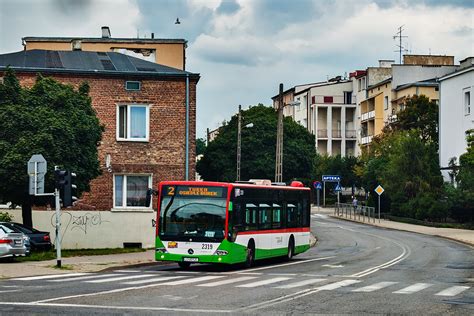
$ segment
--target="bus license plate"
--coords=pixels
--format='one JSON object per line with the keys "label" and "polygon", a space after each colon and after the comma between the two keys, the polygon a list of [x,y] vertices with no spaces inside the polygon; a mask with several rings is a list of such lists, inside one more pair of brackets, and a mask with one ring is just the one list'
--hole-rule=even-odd
{"label": "bus license plate", "polygon": [[195,258],[185,257],[183,259],[184,262],[198,262],[199,260],[199,258]]}

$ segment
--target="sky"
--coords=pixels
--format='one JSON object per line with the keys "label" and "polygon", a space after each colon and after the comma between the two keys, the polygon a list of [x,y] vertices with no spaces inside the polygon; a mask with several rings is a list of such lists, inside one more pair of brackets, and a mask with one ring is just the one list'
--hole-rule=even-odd
{"label": "sky", "polygon": [[[285,89],[300,84],[322,81],[360,69],[378,65],[379,59],[399,59],[394,37],[399,26],[404,25],[403,44],[410,54],[434,54],[455,56],[455,62],[474,55],[474,0],[255,0],[0,0],[0,54],[22,50],[21,38],[27,36],[69,36],[101,37],[101,26],[110,26],[112,37],[149,37],[153,31],[155,38],[183,38],[188,41],[186,70],[201,75],[197,90],[197,137],[205,137],[207,128],[213,130],[236,113],[240,103],[243,108],[260,103],[271,105],[271,97],[277,94],[279,83],[283,83]],[[177,17],[182,24],[174,24]]]}

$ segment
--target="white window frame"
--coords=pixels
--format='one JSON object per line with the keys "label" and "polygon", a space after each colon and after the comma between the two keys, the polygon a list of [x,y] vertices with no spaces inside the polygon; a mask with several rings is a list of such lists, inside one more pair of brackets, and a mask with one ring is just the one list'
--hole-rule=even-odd
{"label": "white window frame", "polygon": [[[463,96],[464,114],[465,116],[469,116],[471,113],[471,97],[472,99],[471,93],[471,88],[465,88],[464,90],[463,88],[463,93],[462,98]],[[465,97],[468,95],[468,98]]]}
{"label": "white window frame", "polygon": [[388,96],[384,96],[384,110],[388,110],[389,106],[389,101]]}
{"label": "white window frame", "polygon": [[[150,110],[151,104],[116,104],[116,141],[128,141],[145,142],[149,142],[149,137],[150,131],[149,133],[150,119]],[[145,129],[146,129],[146,138],[131,138],[130,135],[130,123],[131,125],[130,114],[131,113],[130,109],[136,107],[145,107],[146,123]],[[120,107],[124,106],[128,107],[127,108],[127,134],[125,138],[119,135],[120,128],[119,123],[120,125]]]}
{"label": "white window frame", "polygon": [[[153,204],[153,195],[151,198],[151,202],[149,207],[145,206],[127,206],[126,203],[127,198],[126,189],[127,180],[125,179],[129,176],[148,176],[148,188],[152,188],[153,178],[153,174],[147,173],[139,173],[135,174],[127,173],[117,173],[113,175],[113,207],[112,211],[125,211],[129,210],[138,211],[153,212],[152,206]],[[123,176],[123,187],[122,206],[116,206],[116,201],[115,197],[116,193],[116,176]]]}

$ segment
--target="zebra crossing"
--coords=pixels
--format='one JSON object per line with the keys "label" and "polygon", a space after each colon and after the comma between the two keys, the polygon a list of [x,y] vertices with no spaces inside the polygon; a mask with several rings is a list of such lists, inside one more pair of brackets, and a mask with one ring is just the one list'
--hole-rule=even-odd
{"label": "zebra crossing", "polygon": [[259,275],[237,274],[215,274],[207,275],[176,272],[154,271],[134,271],[119,270],[107,273],[74,273],[16,278],[11,280],[21,283],[27,281],[36,281],[53,284],[81,282],[89,284],[117,284],[123,286],[136,286],[154,284],[165,286],[194,286],[206,288],[214,288],[225,285],[240,288],[254,289],[260,287],[272,288],[282,290],[309,288],[321,291],[329,291],[342,290],[348,293],[364,293],[382,291],[400,295],[407,295],[419,293],[428,293],[437,297],[453,297],[467,292],[472,287],[455,285],[423,283],[405,284],[393,281],[387,281],[372,283],[359,279],[338,280],[337,278],[310,278],[296,274],[290,276],[286,275],[264,274]]}

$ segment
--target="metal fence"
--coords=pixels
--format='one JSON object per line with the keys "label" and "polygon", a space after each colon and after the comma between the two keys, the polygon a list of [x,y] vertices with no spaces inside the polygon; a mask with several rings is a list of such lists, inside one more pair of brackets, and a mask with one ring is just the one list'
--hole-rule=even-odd
{"label": "metal fence", "polygon": [[[351,219],[358,220],[364,222],[368,222],[372,221],[375,223],[377,216],[375,212],[375,207],[361,206],[362,205],[354,206],[349,203],[337,203],[336,201],[334,215]],[[380,216],[377,217],[380,223]]]}

